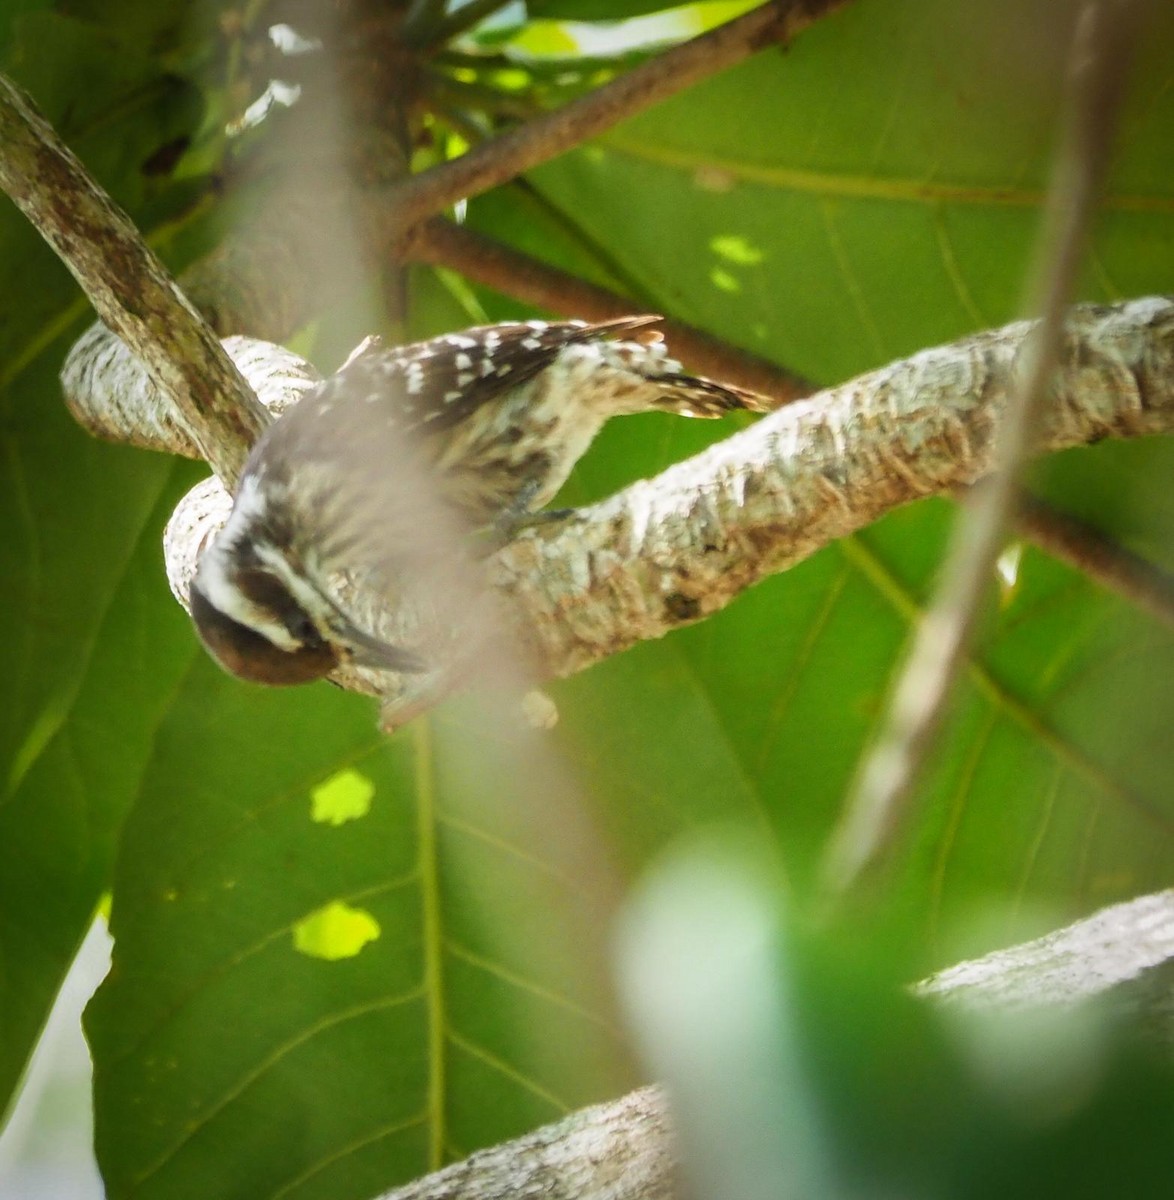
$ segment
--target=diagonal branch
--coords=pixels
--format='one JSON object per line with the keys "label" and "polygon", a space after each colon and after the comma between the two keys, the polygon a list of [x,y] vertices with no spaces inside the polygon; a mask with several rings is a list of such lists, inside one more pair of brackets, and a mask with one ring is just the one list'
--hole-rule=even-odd
{"label": "diagonal branch", "polygon": [[669,49],[596,90],[518,128],[482,143],[458,158],[415,175],[396,189],[390,229],[393,241],[427,217],[437,215],[456,202],[498,186],[592,137],[772,44],[785,45],[824,15],[844,5],[849,0],[774,0],[696,38]]}
{"label": "diagonal branch", "polygon": [[[954,1014],[1020,1014],[1025,1010],[1061,1013],[1096,1000],[1105,1005],[1128,1028],[1162,1049],[1174,1044],[1174,1018],[1169,1001],[1168,974],[1174,959],[1174,891],[1165,891],[1113,906],[1040,938],[952,966],[911,989],[919,1000]],[[539,1196],[549,1200],[666,1200],[681,1193],[673,1126],[684,1114],[672,1114],[663,1087],[646,1087],[614,1101],[589,1107],[514,1140],[482,1151],[383,1195],[380,1200],[500,1200]],[[681,1128],[681,1139],[689,1138],[690,1129]]]}
{"label": "diagonal branch", "polygon": [[236,480],[251,444],[265,424],[265,413],[211,330],[181,292],[130,221],[90,175],[21,91],[0,75],[0,184],[65,262],[104,321],[132,348],[160,393],[170,398],[200,451],[225,479]]}
{"label": "diagonal branch", "polygon": [[[854,533],[903,503],[934,494],[951,495],[991,472],[994,440],[1012,394],[1034,323],[1020,322],[919,354],[777,411],[702,454],[568,517],[529,529],[488,561],[489,582],[506,598],[536,669],[547,677],[570,675],[643,640],[656,638],[719,611],[749,587],[804,560],[834,539]],[[1082,306],[1072,310],[1038,451],[1047,452],[1119,437],[1174,433],[1174,298],[1151,297],[1111,307]],[[231,501],[214,477],[191,491],[172,516],[165,547],[168,577],[182,602],[202,545],[227,517]],[[372,681],[347,677],[343,686],[385,694],[384,723],[400,725],[443,697],[376,688]],[[412,614],[381,610],[372,597],[359,597],[359,614],[388,640],[395,641]],[[301,388],[304,372],[288,361],[278,366],[266,395]]]}
{"label": "diagonal branch", "polygon": [[[1005,415],[1035,324],[1020,322],[917,355],[778,411],[698,456],[561,521],[529,530],[489,561],[490,581],[513,601],[523,635],[548,675],[569,675],[643,640],[655,638],[720,610],[748,587],[805,559],[834,539],[853,533],[898,506],[926,495],[950,493],[990,473],[994,463],[994,437]],[[1102,439],[1174,432],[1174,299],[1145,298],[1114,307],[1084,306],[1072,310],[1037,452],[1053,451]]]}
{"label": "diagonal branch", "polygon": [[[552,266],[482,234],[440,218],[433,218],[411,232],[402,250],[408,261],[453,268],[469,279],[545,310],[594,321],[630,315],[634,308],[633,300]],[[693,370],[772,398],[779,406],[812,393],[814,385],[759,356],[742,350],[685,322],[665,318],[660,325],[674,354]]]}

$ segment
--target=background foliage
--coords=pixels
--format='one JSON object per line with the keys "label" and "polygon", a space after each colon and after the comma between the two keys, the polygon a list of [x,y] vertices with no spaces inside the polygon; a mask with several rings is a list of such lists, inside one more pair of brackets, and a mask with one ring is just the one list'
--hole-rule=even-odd
{"label": "background foliage", "polygon": [[[540,815],[557,792],[580,795],[621,881],[686,830],[734,823],[776,851],[792,892],[802,897],[853,768],[881,709],[895,659],[928,594],[953,510],[941,500],[915,505],[757,589],[713,620],[617,658],[553,689],[561,715],[549,771],[487,732],[474,704],[454,704],[385,742],[368,703],[324,686],[275,695],[228,680],[202,655],[162,576],[161,524],[200,468],[88,439],[63,412],[55,372],[89,315],[64,269],[7,202],[0,209],[0,754],[0,1103],[13,1092],[61,978],[103,894],[112,889],[115,968],[90,1009],[99,1154],[111,1196],[362,1196],[625,1087],[631,1071],[589,952],[591,917],[558,830]],[[467,206],[470,226],[631,294],[634,308],[671,312],[825,383],[1017,315],[1046,183],[1064,44],[1049,3],[870,0],[815,27],[785,53],[772,49]],[[1012,578],[992,585],[992,609],[922,795],[921,817],[887,898],[911,922],[909,971],[922,971],[1171,880],[1174,765],[1167,748],[1174,654],[1170,632],[1028,546]],[[232,23],[210,6],[179,16],[167,5],[10,0],[0,20],[0,66],[21,84],[177,271],[214,243],[233,55]],[[1172,16],[1166,8],[1139,61],[1112,177],[1081,286],[1082,298],[1108,301],[1169,289],[1174,259]],[[1034,485],[1054,502],[1172,568],[1171,447],[1156,442],[1088,448],[1040,465]],[[607,429],[567,489],[569,503],[597,496],[690,453],[725,430],[652,416]],[[414,269],[409,323],[415,335],[526,311],[501,296]],[[539,23],[499,29],[493,39],[536,86],[562,69],[567,30]],[[591,21],[661,6],[549,0],[534,15]],[[316,337],[322,367],[367,332],[324,320]]]}

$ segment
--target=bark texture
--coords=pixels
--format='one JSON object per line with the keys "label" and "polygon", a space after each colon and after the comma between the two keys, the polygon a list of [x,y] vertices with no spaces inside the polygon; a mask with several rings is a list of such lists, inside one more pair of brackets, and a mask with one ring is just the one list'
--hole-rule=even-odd
{"label": "bark texture", "polygon": [[[800,562],[836,538],[852,533],[906,502],[972,484],[991,470],[994,435],[1013,389],[1031,322],[1020,322],[916,355],[782,409],[695,457],[562,521],[529,531],[506,547],[490,564],[491,579],[521,610],[533,650],[552,675],[568,675],[644,639],[654,638],[716,612],[753,583]],[[1134,437],[1174,430],[1174,301],[1156,296],[1113,306],[1082,306],[1072,309],[1035,452],[1054,451],[1113,437]]]}
{"label": "bark texture", "polygon": [[493,1147],[386,1195],[385,1200],[449,1200],[454,1197],[474,1197],[478,1200],[566,1200],[667,1200],[676,1193],[674,1163],[666,1102],[660,1088],[648,1087],[609,1103],[588,1108],[512,1142]]}
{"label": "bark texture", "polygon": [[[72,415],[89,432],[104,439],[198,459],[204,456],[178,413],[153,377],[143,371],[140,360],[117,335],[98,321],[70,347],[61,375],[65,398]],[[225,353],[253,389],[270,418],[275,418],[322,378],[307,361],[277,344],[233,335],[222,342]]]}
{"label": "bark texture", "polygon": [[[265,424],[266,414],[222,349],[214,333],[181,292],[125,214],[93,180],[28,99],[9,81],[0,75],[0,183],[72,272],[101,318],[123,339],[169,404],[154,423],[181,427],[224,478],[236,480],[251,444]],[[90,383],[90,366],[78,367],[80,382]]]}
{"label": "bark texture", "polygon": [[[541,672],[549,676],[569,675],[625,648],[709,616],[756,582],[801,561],[835,539],[858,530],[904,502],[970,485],[990,470],[994,434],[1014,384],[1032,322],[1021,322],[921,353],[777,411],[698,456],[559,521],[529,529],[487,562],[487,573]],[[1147,297],[1112,307],[1084,306],[1072,309],[1037,451],[1057,450],[1113,438],[1174,432],[1174,300]],[[229,512],[229,497],[213,479],[180,504],[167,531],[167,566],[173,589],[183,599],[200,550]],[[344,683],[386,697],[385,723],[395,726],[440,696],[404,692],[402,681],[354,675]],[[419,615],[380,610],[376,597],[350,596],[350,609],[392,640],[418,625]],[[254,376],[271,406],[271,392],[296,394],[312,370],[283,351],[285,365]],[[255,367],[237,357],[252,379]]]}

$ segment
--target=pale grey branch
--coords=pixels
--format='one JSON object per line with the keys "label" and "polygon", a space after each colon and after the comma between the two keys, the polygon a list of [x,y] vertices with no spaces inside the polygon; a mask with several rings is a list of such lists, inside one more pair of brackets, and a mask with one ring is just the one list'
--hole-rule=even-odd
{"label": "pale grey branch", "polygon": [[[761,579],[795,565],[831,541],[862,528],[903,503],[972,483],[991,471],[994,437],[1012,392],[1032,322],[1020,322],[919,354],[782,409],[700,455],[557,523],[529,531],[501,551],[489,565],[493,583],[513,600],[529,642],[550,675],[569,675],[634,644],[706,617]],[[1036,453],[1114,438],[1174,431],[1174,301],[1148,297],[1112,307],[1084,306],[1072,309]]]}
{"label": "pale grey branch", "polygon": [[[991,471],[994,434],[1007,404],[1032,323],[1021,322],[922,353],[778,411],[698,456],[567,518],[529,530],[490,560],[487,570],[542,672],[548,676],[569,675],[643,640],[657,637],[716,612],[757,581],[798,563],[831,541],[862,528],[901,504],[971,484]],[[1038,451],[1056,450],[1112,438],[1174,432],[1174,300],[1147,297],[1113,307],[1083,306],[1071,311]],[[203,492],[178,508],[168,540],[168,574],[182,596],[201,546],[228,513],[227,494],[213,503]],[[416,694],[387,697],[383,719],[393,726],[440,696],[423,700]],[[368,624],[390,636],[420,618],[389,611]],[[359,597],[359,612],[376,611]]]}
{"label": "pale grey branch", "polygon": [[[1004,1013],[1063,1010],[1094,999],[1107,1000],[1116,1011],[1167,1046],[1174,1042],[1174,1010],[1169,1001],[1169,969],[1174,960],[1174,891],[1164,891],[1114,906],[1039,939],[959,964],[914,987],[914,992],[950,1013]],[[661,1088],[647,1087],[615,1101],[588,1108],[516,1140],[488,1149],[385,1195],[381,1200],[438,1200],[457,1196],[470,1200],[503,1200],[507,1197],[577,1200],[661,1200],[675,1194],[676,1163],[667,1100]]]}

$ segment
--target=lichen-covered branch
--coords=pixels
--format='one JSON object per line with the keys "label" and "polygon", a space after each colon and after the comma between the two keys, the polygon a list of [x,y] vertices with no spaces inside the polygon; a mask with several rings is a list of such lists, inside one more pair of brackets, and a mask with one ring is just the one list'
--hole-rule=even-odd
{"label": "lichen-covered branch", "polygon": [[[833,540],[862,528],[904,502],[969,486],[991,470],[993,439],[1012,389],[1032,323],[1020,322],[919,354],[777,411],[700,455],[570,516],[526,531],[489,560],[486,569],[542,674],[567,676],[642,640],[655,638],[718,611],[748,587],[805,559]],[[1038,451],[1057,450],[1113,438],[1174,432],[1174,300],[1154,296],[1111,307],[1081,306],[1071,311]],[[166,555],[169,580],[182,601],[202,546],[227,516],[231,500],[217,480],[207,480],[181,502],[168,528]],[[386,695],[378,680],[348,675],[344,685],[385,695],[384,722],[395,726],[440,696]],[[392,640],[417,619],[411,613],[380,612],[372,597],[358,596],[356,613],[371,614],[370,626]],[[293,364],[275,375],[277,389],[305,387],[310,368]],[[250,377],[255,369],[234,350]]]}
{"label": "lichen-covered branch", "polygon": [[[557,523],[525,532],[490,563],[492,582],[513,600],[534,651],[552,675],[568,675],[621,650],[712,614],[760,579],[798,563],[829,542],[866,526],[900,504],[972,483],[991,470],[994,435],[1007,405],[1032,323],[1021,322],[924,352],[782,409],[700,455]],[[1070,316],[1037,452],[1057,450],[1100,440],[1174,431],[1174,300],[1148,297],[1112,307],[1080,306]]]}
{"label": "lichen-covered branch", "polygon": [[[142,363],[160,394],[170,397],[180,420],[204,457],[230,482],[238,476],[253,440],[265,424],[265,412],[222,349],[216,337],[178,288],[129,220],[85,170],[27,98],[8,80],[0,75],[0,184],[65,262],[106,324],[125,341]],[[93,392],[84,376],[79,382],[85,392]]]}
{"label": "lichen-covered branch", "polygon": [[[1111,907],[1049,935],[954,966],[917,985],[914,993],[946,1009],[985,1012],[1014,1012],[1027,1008],[1064,1009],[1100,996],[1110,999],[1123,1017],[1165,1046],[1174,1045],[1174,1008],[1170,1006],[1168,967],[1174,960],[1174,891],[1164,891]],[[518,1139],[474,1154],[465,1160],[384,1195],[381,1200],[431,1200],[459,1196],[467,1200],[529,1200],[660,1200],[678,1194],[668,1099],[660,1088],[649,1086],[613,1102],[593,1106]]]}

